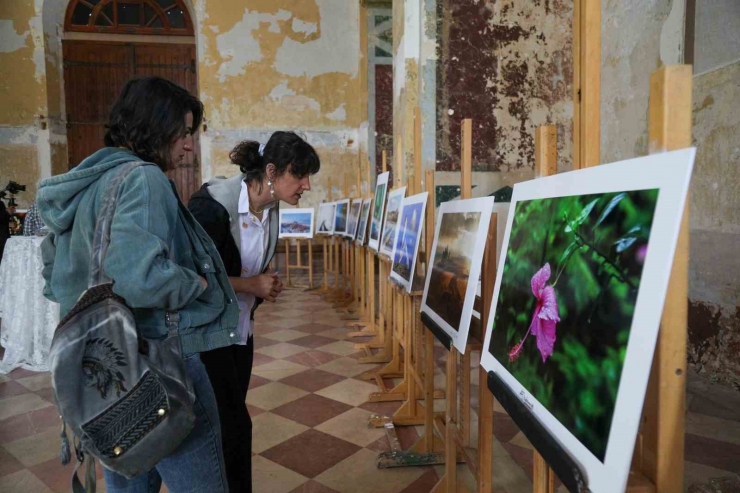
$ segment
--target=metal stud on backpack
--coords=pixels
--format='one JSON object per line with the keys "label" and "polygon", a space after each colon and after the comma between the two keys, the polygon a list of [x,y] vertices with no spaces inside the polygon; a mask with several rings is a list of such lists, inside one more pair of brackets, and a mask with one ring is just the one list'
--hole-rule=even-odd
{"label": "metal stud on backpack", "polygon": [[168,316],[169,336],[162,340],[145,339],[139,332],[132,312],[123,299],[113,293],[113,281],[105,275],[102,268],[110,240],[110,230],[121,182],[137,167],[147,163],[127,163],[111,180],[102,200],[93,240],[89,288],[57,327],[51,344],[50,365],[54,396],[63,420],[61,458],[68,461],[70,456],[66,430],[67,423],[76,437],[75,443],[77,463],[71,484],[75,493],[95,493],[95,474],[92,460],[88,461],[84,488],[76,475],[87,454],[100,461],[106,468],[130,478],[150,470],[181,443],[193,428],[195,418],[192,407],[195,397],[182,356],[176,329],[177,313]]}

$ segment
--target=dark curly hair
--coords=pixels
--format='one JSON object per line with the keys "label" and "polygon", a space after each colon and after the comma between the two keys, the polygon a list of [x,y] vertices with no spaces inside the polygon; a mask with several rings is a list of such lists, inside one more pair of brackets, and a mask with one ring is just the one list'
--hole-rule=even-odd
{"label": "dark curly hair", "polygon": [[111,110],[105,133],[104,142],[106,146],[127,148],[143,160],[154,163],[164,170],[171,168],[170,150],[176,138],[184,136],[188,131],[185,127],[185,119],[188,112],[193,114],[193,126],[191,130],[195,132],[202,122],[203,114],[203,105],[198,99],[183,88],[166,79],[158,77],[146,77],[131,80],[127,82]]}
{"label": "dark curly hair", "polygon": [[238,165],[245,175],[247,182],[260,183],[264,180],[267,165],[271,163],[276,166],[276,176],[280,176],[287,172],[299,178],[317,173],[320,168],[320,160],[314,148],[294,132],[278,131],[272,134],[264,149],[262,157],[259,153],[260,143],[255,141],[244,141],[238,144],[230,153],[230,159],[232,163]]}

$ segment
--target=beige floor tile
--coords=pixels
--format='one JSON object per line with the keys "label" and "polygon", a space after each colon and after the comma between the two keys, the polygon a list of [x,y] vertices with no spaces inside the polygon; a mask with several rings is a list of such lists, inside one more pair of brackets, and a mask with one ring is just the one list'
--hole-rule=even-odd
{"label": "beige floor tile", "polygon": [[494,438],[493,443],[492,465],[493,469],[493,481],[494,491],[504,490],[508,493],[531,493],[532,489],[532,483],[528,476],[503,447],[499,441]]}
{"label": "beige floor tile", "polygon": [[368,427],[368,420],[371,415],[371,413],[359,408],[354,408],[325,422],[314,428],[318,430],[357,445],[364,447],[374,442],[384,436],[385,432],[384,428],[372,428]]}
{"label": "beige floor tile", "polygon": [[342,356],[348,356],[357,352],[358,350],[354,348],[354,343],[352,342],[342,340],[320,347],[319,350]]}
{"label": "beige floor tile", "polygon": [[503,413],[508,415],[508,414],[501,404],[494,398],[494,412],[498,412]]}
{"label": "beige floor tile", "polygon": [[522,432],[518,432],[509,442],[510,444],[515,445],[532,450],[534,450],[534,447],[532,445]]}
{"label": "beige floor tile", "polygon": [[686,425],[686,433],[692,434],[721,441],[740,445],[740,422],[728,420],[691,412],[687,414]]}
{"label": "beige floor tile", "polygon": [[424,471],[419,468],[398,468],[379,470],[376,465],[377,454],[367,449],[363,449],[316,477],[315,480],[341,493],[398,493],[422,475]]}
{"label": "beige floor tile", "polygon": [[0,374],[0,383],[6,382],[11,380],[10,378],[4,375]]}
{"label": "beige floor tile", "polygon": [[275,381],[297,374],[308,369],[306,366],[285,360],[276,360],[253,369],[252,374]]}
{"label": "beige floor tile", "polygon": [[273,326],[278,327],[284,329],[288,329],[307,324],[306,319],[294,319],[290,318],[288,319],[272,320],[268,322]]}
{"label": "beige floor tile", "polygon": [[[287,358],[301,352],[305,352],[307,348],[286,342],[282,342],[271,346],[258,349],[256,352],[278,359]],[[304,338],[307,334],[303,334]]]}
{"label": "beige floor tile", "polygon": [[[308,427],[293,421],[268,412],[266,412],[252,419],[253,425],[252,449],[254,453],[259,454],[278,444],[283,442],[309,429]],[[257,469],[253,462],[253,471]]]}
{"label": "beige floor tile", "polygon": [[266,334],[263,337],[282,342],[286,342],[306,336],[305,332],[298,331],[290,329],[284,329],[272,333]]}
{"label": "beige floor tile", "polygon": [[[345,327],[337,327],[330,329],[317,333],[318,335],[335,339],[340,340],[345,340],[350,330],[348,327],[344,326]],[[316,322],[322,324],[325,322]]]}
{"label": "beige floor tile", "polygon": [[30,377],[23,378],[16,381],[31,391],[37,391],[43,389],[52,387],[51,377],[50,373],[43,373],[43,374]]}
{"label": "beige floor tile", "polygon": [[357,406],[367,401],[370,393],[378,390],[376,385],[371,384],[351,379],[348,379],[315,392],[318,395],[339,401],[352,406]]}
{"label": "beige floor tile", "polygon": [[4,448],[26,467],[30,467],[52,459],[58,456],[60,444],[59,437],[59,429],[53,428],[44,432],[11,442],[3,445]]}
{"label": "beige floor tile", "polygon": [[53,490],[47,487],[43,482],[27,469],[25,469],[6,476],[0,477],[0,490],[4,493],[53,493]]}
{"label": "beige floor tile", "polygon": [[359,363],[357,359],[346,357],[342,357],[318,367],[318,369],[326,371],[349,378],[354,377],[368,370],[368,365]]}
{"label": "beige floor tile", "polygon": [[273,382],[249,391],[247,397],[247,403],[251,405],[256,406],[264,410],[272,410],[282,405],[298,399],[309,394],[306,391],[287,385],[277,382]]}
{"label": "beige floor tile", "polygon": [[52,406],[53,404],[43,399],[39,396],[35,394],[29,393],[2,399],[0,399],[0,421],[4,420],[10,417],[15,416],[46,407]]}
{"label": "beige floor tile", "polygon": [[253,489],[254,493],[288,493],[309,480],[302,475],[284,467],[261,456],[257,456],[252,459],[253,479]]}

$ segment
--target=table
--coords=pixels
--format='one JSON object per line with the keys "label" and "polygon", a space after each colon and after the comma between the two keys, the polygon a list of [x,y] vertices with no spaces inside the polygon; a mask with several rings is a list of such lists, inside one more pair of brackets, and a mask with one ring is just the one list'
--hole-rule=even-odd
{"label": "table", "polygon": [[45,299],[43,295],[44,281],[42,275],[42,263],[40,247],[43,237],[30,237],[14,236],[7,241],[0,268],[0,344],[6,349],[3,358],[0,362],[0,373],[8,373],[18,367],[33,371],[48,371],[48,357],[52,338],[59,321],[59,305]]}

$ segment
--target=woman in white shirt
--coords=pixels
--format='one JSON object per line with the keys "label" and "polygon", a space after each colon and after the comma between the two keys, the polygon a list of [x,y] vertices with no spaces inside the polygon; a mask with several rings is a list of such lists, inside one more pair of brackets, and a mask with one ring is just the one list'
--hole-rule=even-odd
{"label": "woman in white shirt", "polygon": [[230,152],[230,161],[240,167],[241,173],[229,179],[214,178],[190,198],[189,208],[215,243],[236,293],[240,311],[239,329],[232,334],[234,345],[200,354],[215,392],[221,420],[223,446],[230,493],[251,493],[251,421],[245,403],[252,368],[253,352],[253,312],[263,300],[273,302],[280,295],[283,286],[276,273],[267,270],[274,254],[278,236],[278,203],[283,201],[291,205],[297,204],[303,192],[310,190],[310,176],[320,171],[320,160],[314,148],[293,132],[274,132],[266,145],[253,141],[243,141]]}

